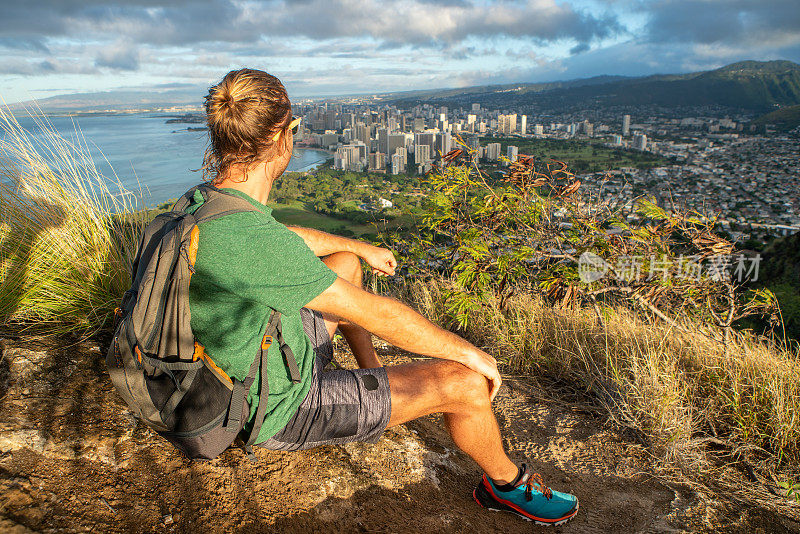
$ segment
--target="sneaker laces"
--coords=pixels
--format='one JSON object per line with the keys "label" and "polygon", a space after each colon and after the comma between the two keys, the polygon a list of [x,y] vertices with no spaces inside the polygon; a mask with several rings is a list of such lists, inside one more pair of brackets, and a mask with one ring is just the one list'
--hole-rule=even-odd
{"label": "sneaker laces", "polygon": [[533,497],[532,494],[532,490],[535,489],[544,495],[549,501],[552,497],[552,490],[544,484],[543,480],[540,474],[534,473],[529,476],[525,484],[525,496],[527,501],[531,501]]}

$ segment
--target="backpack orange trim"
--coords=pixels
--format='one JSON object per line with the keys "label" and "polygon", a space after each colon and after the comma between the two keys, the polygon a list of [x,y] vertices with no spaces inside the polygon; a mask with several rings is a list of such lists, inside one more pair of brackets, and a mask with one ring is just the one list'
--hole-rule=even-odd
{"label": "backpack orange trim", "polygon": [[[199,243],[199,228],[196,224],[192,229],[190,235],[190,240],[189,245],[187,250],[187,254],[188,260],[190,267],[194,267],[196,259]],[[193,273],[193,268],[190,272],[190,280]]]}
{"label": "backpack orange trim", "polygon": [[208,367],[220,377],[224,379],[232,385],[233,385],[232,379],[220,368],[214,363],[209,354],[205,352],[204,346],[195,341],[195,351],[193,357],[194,362],[195,360],[202,359]]}
{"label": "backpack orange trim", "polygon": [[[215,364],[208,353],[205,352],[205,347],[195,340],[194,346],[195,348],[192,360],[195,361],[202,359],[218,376],[224,379],[233,386],[233,380],[220,368]],[[193,267],[195,263],[199,244],[199,226],[195,225],[192,229],[190,235],[190,242],[187,250],[187,254],[189,265]],[[194,270],[190,270],[190,280]]]}

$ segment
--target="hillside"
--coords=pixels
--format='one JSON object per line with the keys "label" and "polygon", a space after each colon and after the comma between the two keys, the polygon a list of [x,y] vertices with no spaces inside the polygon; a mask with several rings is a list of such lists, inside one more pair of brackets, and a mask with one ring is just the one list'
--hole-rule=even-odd
{"label": "hillside", "polygon": [[788,106],[766,114],[753,121],[752,124],[761,127],[768,125],[774,125],[777,131],[784,132],[790,131],[800,126],[800,105]]}
{"label": "hillside", "polygon": [[[233,448],[211,462],[191,462],[134,417],[110,385],[97,343],[77,343],[72,339],[43,339],[2,329],[0,347],[0,532],[41,532],[510,532],[528,526],[512,515],[487,512],[472,501],[471,489],[481,475],[475,464],[453,446],[439,417],[431,416],[391,429],[374,445],[357,443],[324,447],[298,452],[279,452],[256,448],[257,463],[251,463],[241,451]],[[744,505],[732,499],[713,499],[661,476],[640,443],[604,423],[602,418],[554,400],[534,380],[508,377],[496,401],[496,410],[507,437],[506,446],[515,458],[527,458],[556,486],[573,490],[581,497],[581,512],[567,528],[571,533],[620,532],[788,532],[799,524],[766,506]],[[380,349],[381,357],[393,364],[410,361],[409,356]],[[339,346],[337,360],[350,367],[355,360]]]}
{"label": "hillside", "polygon": [[[786,336],[800,342],[800,233],[774,240],[763,250],[758,279],[753,285],[766,288],[775,294],[780,306]],[[766,328],[767,324],[755,323],[756,328]]]}
{"label": "hillside", "polygon": [[538,84],[517,84],[513,86],[486,86],[483,91],[476,89],[432,91],[410,96],[402,93],[384,99],[400,106],[412,105],[424,100],[438,104],[465,107],[474,102],[491,109],[514,109],[523,110],[535,107],[539,113],[545,110],[553,112],[584,107],[638,106],[647,105],[671,108],[713,106],[766,112],[777,106],[788,106],[800,104],[800,65],[789,61],[771,61],[767,62],[743,61],[710,71],[673,75],[660,75],[638,78],[584,79],[584,83]]}

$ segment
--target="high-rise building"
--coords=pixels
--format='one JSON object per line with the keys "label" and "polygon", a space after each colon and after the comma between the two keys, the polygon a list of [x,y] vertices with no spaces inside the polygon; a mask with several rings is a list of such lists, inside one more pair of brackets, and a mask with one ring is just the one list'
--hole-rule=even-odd
{"label": "high-rise building", "polygon": [[418,165],[423,165],[427,163],[431,160],[430,155],[430,146],[425,144],[417,144],[414,151],[415,159],[415,163]]}
{"label": "high-rise building", "polygon": [[405,135],[401,133],[390,133],[387,137],[387,149],[385,153],[390,156],[394,154],[398,148],[405,146]]}
{"label": "high-rise building", "polygon": [[502,114],[498,116],[498,129],[500,133],[508,135],[516,132],[517,114],[502,115]]}
{"label": "high-rise building", "polygon": [[429,148],[429,154],[435,154],[436,147],[435,144],[436,133],[429,131],[428,132],[416,133],[415,136],[415,145],[427,145]]}
{"label": "high-rise building", "polygon": [[339,147],[334,155],[334,170],[345,170],[348,165],[348,155],[346,151],[341,147]]}
{"label": "high-rise building", "polygon": [[507,148],[507,157],[512,163],[517,161],[518,157],[518,148],[517,146],[509,145]]}
{"label": "high-rise building", "polygon": [[369,152],[370,152],[367,145],[360,141],[356,141],[351,145],[357,148],[357,156],[362,165],[366,165]]}
{"label": "high-rise building", "polygon": [[474,112],[480,111],[481,107],[479,103],[473,103],[471,107],[471,110]]}
{"label": "high-rise building", "polygon": [[370,141],[370,127],[360,122],[355,125],[355,134],[354,138],[360,141],[368,146]]}
{"label": "high-rise building", "polygon": [[622,136],[620,135],[616,135],[616,134],[612,136],[612,144],[615,146],[621,146],[622,144]]}
{"label": "high-rise building", "polygon": [[519,133],[523,135],[527,134],[527,115],[521,115],[519,131]]}
{"label": "high-rise building", "polygon": [[330,131],[326,131],[321,137],[321,146],[328,148],[339,143],[339,136],[334,132]]}
{"label": "high-rise building", "polygon": [[347,145],[344,147],[348,155],[348,163],[347,170],[358,172],[362,170],[363,166],[366,161],[366,147],[360,143],[355,145]]}
{"label": "high-rise building", "polygon": [[385,128],[379,128],[377,131],[378,148],[378,152],[385,154],[389,154],[388,147],[388,130]]}
{"label": "high-rise building", "polygon": [[499,159],[501,147],[500,143],[490,143],[486,145],[486,159],[489,161],[496,161]]}
{"label": "high-rise building", "polygon": [[368,156],[369,163],[369,170],[381,170],[385,169],[386,165],[386,158],[384,153],[378,152],[373,153]]}
{"label": "high-rise building", "polygon": [[425,123],[424,118],[423,118],[418,117],[414,119],[413,128],[414,132],[419,132],[424,130],[425,128]]}
{"label": "high-rise building", "polygon": [[357,172],[362,171],[366,155],[366,147],[358,141],[358,144],[346,145],[338,147],[334,156],[334,168],[338,170],[345,170]]}
{"label": "high-rise building", "polygon": [[474,114],[468,114],[467,117],[467,124],[470,125],[475,123],[476,121],[477,116]]}
{"label": "high-rise building", "polygon": [[452,148],[452,139],[450,131],[445,131],[437,134],[436,145],[436,152],[442,155],[447,154]]}
{"label": "high-rise building", "polygon": [[536,124],[534,127],[534,135],[539,136],[543,136],[544,134],[544,126],[540,124]]}
{"label": "high-rise building", "polygon": [[325,113],[324,117],[325,125],[325,129],[335,129],[335,121],[337,120],[337,116],[336,111],[330,110]]}
{"label": "high-rise building", "polygon": [[405,146],[400,146],[402,147],[397,147],[393,155],[397,155],[401,156],[402,160],[402,162],[404,169],[407,164],[407,154],[408,152]]}
{"label": "high-rise building", "polygon": [[630,132],[630,124],[631,118],[629,114],[625,114],[623,117],[622,126],[622,135],[624,136],[628,136]]}
{"label": "high-rise building", "polygon": [[634,134],[633,138],[633,142],[632,144],[634,149],[641,150],[643,151],[647,149],[647,136],[644,134]]}
{"label": "high-rise building", "polygon": [[391,173],[397,175],[395,174],[400,174],[405,172],[405,164],[404,159],[402,155],[397,153],[392,156],[391,161]]}

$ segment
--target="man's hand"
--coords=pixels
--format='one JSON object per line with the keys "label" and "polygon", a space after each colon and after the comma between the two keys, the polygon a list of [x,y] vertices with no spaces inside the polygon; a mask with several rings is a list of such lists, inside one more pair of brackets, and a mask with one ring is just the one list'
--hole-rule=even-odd
{"label": "man's hand", "polygon": [[493,401],[500,388],[501,382],[501,378],[497,366],[497,361],[492,356],[477,348],[472,347],[473,351],[471,351],[461,363],[470,369],[486,377],[491,382],[490,401]]}
{"label": "man's hand", "polygon": [[365,246],[359,254],[372,268],[372,273],[381,276],[387,276],[394,275],[397,262],[392,252],[387,249],[365,244]]}

